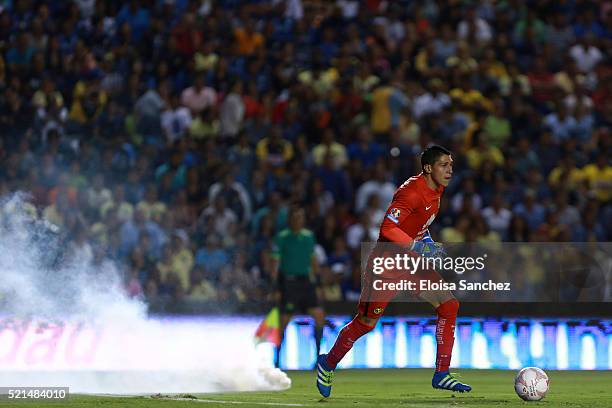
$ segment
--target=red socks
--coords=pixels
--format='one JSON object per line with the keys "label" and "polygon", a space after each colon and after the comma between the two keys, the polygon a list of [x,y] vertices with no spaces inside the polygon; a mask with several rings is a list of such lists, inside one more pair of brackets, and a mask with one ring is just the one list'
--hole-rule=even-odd
{"label": "red socks", "polygon": [[[450,364],[454,342],[454,335],[456,319],[459,306],[459,302],[455,299],[451,299],[442,304],[436,309],[438,317],[436,328],[437,354],[436,357],[436,372],[444,371],[448,371]],[[330,369],[335,369],[337,365],[352,347],[354,342],[361,337],[371,331],[375,327],[366,325],[356,316],[353,320],[346,325],[340,332],[334,345],[327,355],[327,363]]]}
{"label": "red socks", "polygon": [[454,340],[454,335],[456,319],[459,306],[459,302],[455,299],[451,299],[442,304],[436,309],[438,317],[436,328],[437,354],[436,357],[436,372],[444,371],[448,371],[450,364]]}
{"label": "red socks", "polygon": [[353,320],[343,327],[338,336],[334,345],[327,355],[327,363],[330,369],[335,369],[337,365],[340,361],[352,347],[354,342],[362,336],[372,330],[375,326],[368,326],[359,320],[357,315]]}

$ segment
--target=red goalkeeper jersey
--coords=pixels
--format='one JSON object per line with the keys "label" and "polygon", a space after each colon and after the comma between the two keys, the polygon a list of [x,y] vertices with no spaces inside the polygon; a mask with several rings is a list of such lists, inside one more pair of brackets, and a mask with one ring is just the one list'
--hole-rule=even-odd
{"label": "red goalkeeper jersey", "polygon": [[393,199],[387,211],[380,228],[379,237],[379,241],[386,241],[408,243],[422,238],[435,218],[439,210],[440,198],[445,187],[441,186],[436,190],[431,189],[427,184],[422,172],[421,174],[408,178],[394,193]]}

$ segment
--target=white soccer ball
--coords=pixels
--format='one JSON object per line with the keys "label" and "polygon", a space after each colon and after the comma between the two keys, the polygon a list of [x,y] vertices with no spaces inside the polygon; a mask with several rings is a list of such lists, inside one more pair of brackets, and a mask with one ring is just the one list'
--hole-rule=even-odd
{"label": "white soccer ball", "polygon": [[544,398],[549,388],[549,379],[546,373],[542,369],[535,367],[525,367],[519,371],[515,378],[515,391],[520,398],[526,401],[538,401]]}

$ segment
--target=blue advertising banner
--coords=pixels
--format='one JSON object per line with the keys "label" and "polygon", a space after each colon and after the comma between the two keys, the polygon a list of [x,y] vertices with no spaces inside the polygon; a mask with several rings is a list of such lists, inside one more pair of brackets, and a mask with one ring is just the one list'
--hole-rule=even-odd
{"label": "blue advertising banner", "polygon": [[[526,366],[536,366],[546,369],[574,369],[579,370],[612,369],[612,320],[561,319],[470,318],[458,319],[452,365],[453,367],[493,369],[516,369]],[[340,364],[340,368],[378,368],[433,367],[435,356],[435,319],[426,317],[383,317],[375,329],[357,342]],[[281,369],[311,369],[314,361],[315,348],[312,321],[306,317],[297,317],[288,326],[281,356]],[[336,328],[325,327],[322,352],[330,350],[338,330],[351,319],[347,316],[329,318]]]}

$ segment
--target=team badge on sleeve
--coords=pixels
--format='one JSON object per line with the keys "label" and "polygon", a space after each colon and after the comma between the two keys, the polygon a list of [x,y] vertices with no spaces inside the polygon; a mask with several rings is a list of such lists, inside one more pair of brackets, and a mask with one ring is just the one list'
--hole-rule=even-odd
{"label": "team badge on sleeve", "polygon": [[399,223],[399,219],[401,212],[400,210],[396,208],[392,208],[389,212],[386,217],[393,222],[397,224]]}

